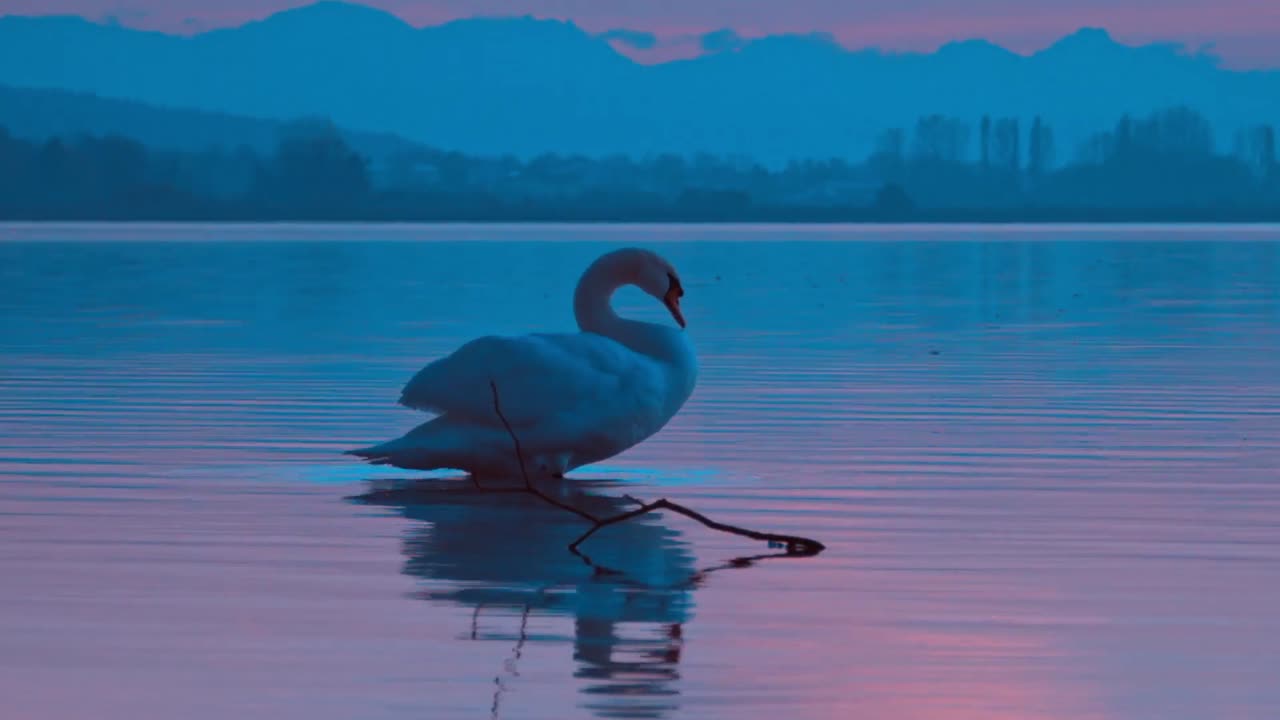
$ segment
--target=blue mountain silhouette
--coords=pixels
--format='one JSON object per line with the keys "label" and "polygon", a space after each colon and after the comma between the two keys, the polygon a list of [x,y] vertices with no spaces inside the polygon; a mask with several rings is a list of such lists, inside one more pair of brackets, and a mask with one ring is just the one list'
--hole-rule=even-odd
{"label": "blue mountain silhouette", "polygon": [[436,146],[483,154],[709,152],[751,155],[774,163],[795,157],[864,156],[885,127],[910,127],[918,116],[941,111],[974,122],[982,115],[1044,116],[1054,127],[1064,156],[1090,133],[1111,126],[1117,117],[1184,103],[1203,111],[1214,124],[1222,143],[1241,125],[1280,121],[1280,72],[1238,72],[1221,68],[1213,57],[1189,54],[1172,45],[1125,46],[1098,29],[1084,29],[1029,57],[980,41],[955,42],[929,54],[846,50],[824,35],[784,35],[726,44],[724,50],[693,59],[650,66],[638,65],[614,50],[607,41],[569,23],[528,18],[470,19],[418,30],[389,14],[359,5],[325,2],[288,11],[241,27],[182,37],[96,24],[75,17],[0,17],[0,83],[80,91],[156,104],[268,118],[326,115],[345,127],[398,134]]}
{"label": "blue mountain silhouette", "polygon": [[[52,137],[73,138],[89,135],[115,135],[137,140],[155,150],[197,152],[218,148],[230,150],[246,147],[260,154],[271,154],[297,121],[305,121],[311,118],[295,118],[288,121],[253,118],[208,111],[160,107],[135,101],[100,97],[86,93],[40,88],[18,88],[0,84],[0,127],[14,136],[39,142]],[[354,132],[338,128],[345,141],[354,149],[377,165],[396,153],[411,152],[423,157],[439,155],[437,151],[418,143],[387,133]]]}

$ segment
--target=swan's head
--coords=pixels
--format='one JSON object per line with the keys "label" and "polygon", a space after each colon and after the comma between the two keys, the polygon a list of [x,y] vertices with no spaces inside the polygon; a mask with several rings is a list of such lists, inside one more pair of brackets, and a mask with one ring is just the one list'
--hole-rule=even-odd
{"label": "swan's head", "polygon": [[596,260],[584,273],[575,292],[575,314],[581,328],[593,330],[599,329],[603,316],[613,316],[608,304],[610,297],[616,289],[625,285],[635,285],[647,294],[661,301],[681,328],[686,326],[680,303],[684,290],[677,271],[670,263],[653,251],[640,248],[624,248],[607,253]]}
{"label": "swan's head", "polygon": [[666,260],[654,252],[635,248],[632,255],[634,266],[634,283],[644,292],[660,300],[681,328],[687,327],[680,305],[680,301],[684,293],[683,287],[675,268]]}

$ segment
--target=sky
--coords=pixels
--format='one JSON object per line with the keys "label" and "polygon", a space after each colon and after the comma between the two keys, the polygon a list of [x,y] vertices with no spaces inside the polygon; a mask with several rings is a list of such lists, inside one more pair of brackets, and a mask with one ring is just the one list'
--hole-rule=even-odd
{"label": "sky", "polygon": [[[1032,52],[1081,27],[1106,27],[1119,41],[1133,43],[1170,41],[1220,56],[1226,66],[1236,68],[1280,68],[1280,0],[883,0],[644,0],[370,0],[364,3],[387,10],[420,27],[465,17],[528,15],[572,21],[590,32],[627,31],[611,34],[615,46],[642,61],[657,61],[699,54],[702,34],[728,27],[744,38],[779,33],[827,32],[849,48],[876,47],[891,50],[931,50],[948,41],[982,37],[1019,52]],[[93,20],[111,20],[127,26],[183,33],[241,24],[287,8],[309,4],[310,0],[59,0],[0,0],[0,14],[78,14]]]}

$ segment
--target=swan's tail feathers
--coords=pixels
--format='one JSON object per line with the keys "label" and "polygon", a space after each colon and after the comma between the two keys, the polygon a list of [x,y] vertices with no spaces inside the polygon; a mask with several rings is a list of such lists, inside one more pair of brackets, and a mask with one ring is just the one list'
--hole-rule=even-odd
{"label": "swan's tail feathers", "polygon": [[400,438],[367,447],[359,447],[342,453],[345,455],[354,455],[370,462],[375,465],[390,465],[389,460],[403,450],[404,438]]}
{"label": "swan's tail feathers", "polygon": [[423,442],[423,438],[411,433],[406,436],[375,445],[345,451],[344,454],[358,457],[373,465],[389,465],[405,469],[422,470],[431,470],[454,467],[448,463],[449,454],[439,447]]}
{"label": "swan's tail feathers", "polygon": [[367,459],[383,456],[394,450],[397,441],[391,441],[365,447],[347,450],[342,453],[345,455],[349,455]]}
{"label": "swan's tail feathers", "polygon": [[452,469],[474,471],[477,464],[483,465],[483,459],[491,454],[488,449],[494,447],[507,448],[509,440],[503,431],[484,428],[458,423],[445,416],[440,416],[414,428],[401,437],[371,446],[349,450],[345,454],[362,458],[371,464],[386,465],[415,470]]}
{"label": "swan's tail feathers", "polygon": [[362,448],[347,450],[343,454],[362,458],[371,464],[380,465],[396,465],[395,457],[403,452],[402,443],[398,439],[388,442]]}

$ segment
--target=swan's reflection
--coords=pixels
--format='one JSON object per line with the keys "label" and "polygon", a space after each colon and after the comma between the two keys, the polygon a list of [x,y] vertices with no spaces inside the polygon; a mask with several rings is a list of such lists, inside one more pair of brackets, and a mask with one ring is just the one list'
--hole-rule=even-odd
{"label": "swan's reflection", "polygon": [[[585,528],[583,520],[527,494],[487,491],[453,479],[379,485],[356,500],[397,508],[407,518],[424,522],[404,540],[405,574],[433,581],[421,598],[473,607],[471,638],[512,642],[513,648],[505,666],[495,677],[493,716],[503,716],[504,690],[515,675],[527,641],[571,642],[584,705],[600,717],[665,717],[677,708],[683,625],[690,617],[694,558],[676,531],[663,527],[650,516],[607,528],[589,542],[594,567],[565,549]],[[562,499],[601,517],[633,508],[624,500],[599,494],[604,482],[575,480],[556,488]],[[530,618],[541,614],[573,618],[572,636],[540,633],[530,641]],[[486,611],[506,612],[502,622],[483,622]],[[483,629],[496,624],[507,632]]]}

